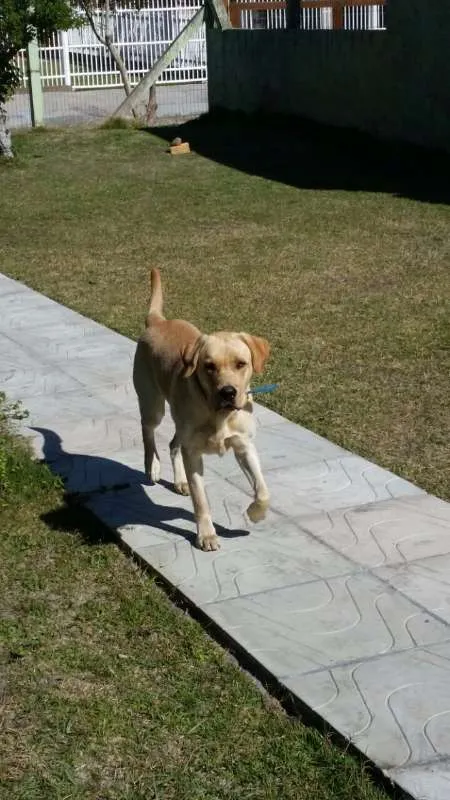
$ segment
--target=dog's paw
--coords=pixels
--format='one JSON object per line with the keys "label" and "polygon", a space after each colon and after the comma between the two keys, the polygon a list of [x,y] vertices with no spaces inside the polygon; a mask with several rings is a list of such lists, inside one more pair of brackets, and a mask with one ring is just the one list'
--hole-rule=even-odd
{"label": "dog's paw", "polygon": [[196,538],[196,546],[200,549],[204,551],[214,551],[220,549],[220,541],[218,537],[215,532],[214,528],[211,524],[205,531],[199,531]]}
{"label": "dog's paw", "polygon": [[260,522],[265,518],[269,503],[269,501],[256,500],[251,503],[246,512],[250,520],[254,523]]}
{"label": "dog's paw", "polygon": [[204,551],[215,551],[221,548],[219,539],[216,534],[213,536],[201,537],[197,535],[196,542],[196,546],[200,549]]}
{"label": "dog's paw", "polygon": [[179,494],[184,495],[186,496],[190,494],[188,483],[186,481],[184,482],[179,482],[174,484],[175,491]]}

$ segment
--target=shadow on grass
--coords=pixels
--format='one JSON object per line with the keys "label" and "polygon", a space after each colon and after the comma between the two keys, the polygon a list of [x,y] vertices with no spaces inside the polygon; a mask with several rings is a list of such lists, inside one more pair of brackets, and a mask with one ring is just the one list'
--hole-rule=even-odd
{"label": "shadow on grass", "polygon": [[[50,429],[33,427],[44,439],[43,450],[44,458],[51,470],[66,482],[70,475],[70,480],[65,497],[65,505],[42,516],[43,521],[51,528],[81,535],[87,544],[96,544],[117,541],[117,536],[111,531],[126,526],[147,526],[162,532],[183,538],[193,544],[195,537],[195,521],[193,513],[177,505],[164,505],[154,502],[144,489],[144,485],[151,486],[144,473],[113,459],[87,454],[75,454],[64,451],[59,435]],[[249,531],[242,529],[227,529],[215,522],[216,531],[220,537],[230,539],[249,535]],[[94,498],[104,520],[111,520],[111,528],[104,524],[84,504]],[[158,484],[168,491],[168,497],[177,497],[172,484],[163,480]],[[120,503],[120,492],[128,490],[124,503]],[[189,524],[189,529],[184,525],[176,525],[177,521]]]}
{"label": "shadow on grass", "polygon": [[216,112],[177,126],[151,128],[149,132],[170,142],[176,135],[189,142],[193,151],[214,161],[244,172],[304,189],[382,192],[425,202],[449,204],[450,200],[450,155],[401,142],[384,141],[356,131],[322,125],[308,120],[272,115],[246,115],[242,113]]}

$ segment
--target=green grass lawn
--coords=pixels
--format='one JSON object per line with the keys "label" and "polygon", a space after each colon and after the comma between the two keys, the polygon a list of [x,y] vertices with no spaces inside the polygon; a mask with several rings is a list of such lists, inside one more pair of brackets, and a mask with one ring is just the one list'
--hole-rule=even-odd
{"label": "green grass lawn", "polygon": [[[0,249],[4,272],[129,336],[136,337],[141,330],[149,296],[149,267],[162,269],[167,314],[185,317],[206,330],[232,328],[261,334],[270,340],[274,351],[264,379],[280,382],[280,390],[264,400],[279,412],[444,497],[449,497],[448,333],[450,242],[450,205],[396,193],[396,173],[384,174],[383,154],[364,170],[360,154],[345,152],[337,139],[314,141],[307,135],[295,153],[284,131],[268,130],[264,143],[257,140],[258,129],[226,127],[221,123],[194,123],[187,129],[192,146],[211,155],[167,156],[163,139],[140,130],[74,130],[15,135],[17,162],[0,165]],[[413,187],[421,165],[415,162],[408,178]],[[256,168],[244,156],[250,152],[260,157]]]}
{"label": "green grass lawn", "polygon": [[274,700],[260,693],[252,682],[208,636],[201,626],[175,606],[161,589],[110,541],[104,529],[81,511],[64,507],[62,488],[46,467],[32,462],[22,442],[11,436],[0,396],[0,584],[2,588],[0,626],[0,796],[14,800],[276,800],[379,800],[387,796],[372,784],[360,764],[320,735],[287,716]]}
{"label": "green grass lawn", "polygon": [[[448,205],[397,193],[359,175],[359,166],[346,156],[347,174],[326,174],[329,184],[320,186],[327,145],[305,143],[304,177],[289,168],[293,150],[277,130],[259,152],[265,169],[239,161],[239,145],[222,147],[216,160],[198,154],[174,158],[167,156],[163,139],[139,130],[69,130],[16,135],[17,161],[0,165],[0,250],[4,272],[129,336],[137,336],[146,312],[150,266],[163,270],[167,314],[186,317],[207,330],[226,328],[246,329],[270,338],[274,353],[265,378],[282,384],[266,401],[283,414],[445,496],[448,491],[448,434],[445,306],[450,255]],[[386,796],[372,785],[359,764],[297,721],[288,718],[277,703],[262,695],[198,624],[178,610],[162,590],[111,542],[103,529],[81,511],[65,507],[61,488],[45,467],[34,464],[21,444],[9,434],[0,408],[0,582],[2,586],[0,680],[0,792],[14,800],[214,800],[218,799],[373,800]],[[234,131],[191,127],[191,145],[210,151]]]}

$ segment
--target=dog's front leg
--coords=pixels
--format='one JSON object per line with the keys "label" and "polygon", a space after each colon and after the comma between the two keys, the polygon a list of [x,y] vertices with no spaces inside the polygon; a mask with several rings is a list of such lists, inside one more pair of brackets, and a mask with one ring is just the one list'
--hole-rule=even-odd
{"label": "dog's front leg", "polygon": [[203,477],[203,461],[200,454],[193,453],[187,450],[183,446],[182,453],[187,479],[194,508],[194,512],[197,528],[197,536],[196,543],[199,548],[208,551],[220,549],[220,543],[215,531],[212,521],[208,502],[205,491]]}
{"label": "dog's front leg", "polygon": [[251,521],[256,523],[260,521],[265,517],[270,498],[268,489],[263,476],[257,451],[253,443],[249,441],[244,444],[240,442],[233,447],[236,460],[252,486],[254,491],[254,500],[247,509],[247,513]]}

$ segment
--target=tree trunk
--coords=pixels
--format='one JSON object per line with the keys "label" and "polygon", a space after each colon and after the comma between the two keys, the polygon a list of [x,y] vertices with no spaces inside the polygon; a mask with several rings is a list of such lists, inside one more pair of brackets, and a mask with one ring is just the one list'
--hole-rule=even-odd
{"label": "tree trunk", "polygon": [[[105,0],[103,12],[103,26],[96,20],[94,15],[95,11],[93,0],[82,0],[81,6],[84,11],[94,33],[99,42],[107,48],[119,71],[122,79],[126,96],[128,97],[131,92],[131,87],[127,70],[124,62],[117,47],[112,43],[110,0]],[[135,110],[132,109],[133,116],[137,116]]]}
{"label": "tree trunk", "polygon": [[0,156],[3,156],[7,158],[13,158],[14,156],[12,148],[11,135],[10,131],[7,126],[7,113],[5,105],[0,102]]}
{"label": "tree trunk", "polygon": [[[123,60],[118,50],[112,42],[108,34],[105,38],[104,43],[111,55],[116,64],[121,76],[123,83],[125,93],[128,97],[131,92],[131,87],[128,75],[128,73]],[[133,111],[133,115],[135,115],[134,110]]]}
{"label": "tree trunk", "polygon": [[155,83],[150,88],[149,93],[149,97],[147,106],[146,111],[146,123],[149,128],[156,124],[157,116],[157,111],[156,90]]}

